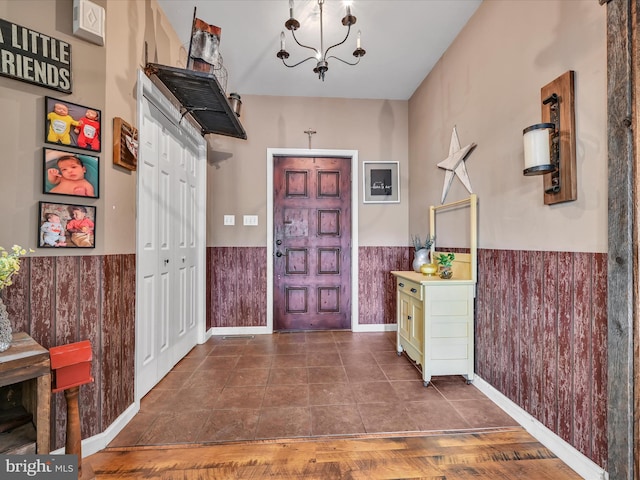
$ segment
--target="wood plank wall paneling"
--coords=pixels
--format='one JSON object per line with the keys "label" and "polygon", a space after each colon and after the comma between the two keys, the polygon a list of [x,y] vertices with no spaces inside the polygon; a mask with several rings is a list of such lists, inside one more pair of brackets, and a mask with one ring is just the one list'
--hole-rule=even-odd
{"label": "wood plank wall paneling", "polygon": [[414,249],[410,247],[359,247],[359,324],[396,324],[396,286],[395,279],[389,272],[396,270],[411,270]]}
{"label": "wood plank wall paneling", "polygon": [[[266,326],[266,248],[258,247],[208,247],[207,252],[207,328],[216,327]],[[410,269],[412,254],[409,247],[359,247],[360,268],[359,272],[359,324],[395,324],[395,281],[389,271]]]}
{"label": "wood plank wall paneling", "polygon": [[207,254],[207,314],[207,328],[216,327],[233,327],[266,326],[266,257],[267,253],[265,247],[207,247]]}
{"label": "wood plank wall paneling", "polygon": [[[24,331],[45,348],[89,339],[93,350],[92,373],[95,382],[80,387],[81,438],[93,436],[103,432],[134,400],[135,255],[101,256],[25,257],[19,273],[14,279],[14,285],[2,291],[2,297],[8,309],[14,331]],[[52,394],[52,410],[51,449],[64,448],[66,422],[66,403],[63,393]]]}
{"label": "wood plank wall paneling", "polygon": [[[476,303],[476,372],[493,386],[599,465],[606,467],[607,451],[607,254],[513,251],[482,249],[478,251],[478,279]],[[1,291],[16,331],[25,331],[47,348],[61,343],[90,339],[94,350],[93,375],[96,383],[81,388],[82,438],[103,432],[133,401],[134,379],[135,255],[114,255],[102,257],[27,257],[12,287]],[[212,247],[207,250],[208,291],[207,302],[207,322],[209,326],[254,326],[266,324],[266,249],[261,247]],[[379,324],[395,322],[395,285],[389,270],[410,270],[413,251],[411,247],[361,247],[359,279],[360,323]],[[65,412],[63,394],[57,394],[54,407],[53,449],[64,445]]]}
{"label": "wood plank wall paneling", "polygon": [[600,253],[509,251],[482,249],[478,251],[478,280],[476,304],[476,372],[502,393],[531,414],[551,430],[596,463],[606,468],[607,454],[607,255]]}

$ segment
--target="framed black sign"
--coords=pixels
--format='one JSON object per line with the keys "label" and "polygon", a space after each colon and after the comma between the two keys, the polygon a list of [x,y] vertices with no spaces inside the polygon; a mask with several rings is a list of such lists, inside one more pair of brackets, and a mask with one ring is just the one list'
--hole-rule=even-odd
{"label": "framed black sign", "polygon": [[72,93],[71,54],[71,45],[68,43],[11,22],[4,19],[0,19],[0,69],[0,75],[66,93]]}

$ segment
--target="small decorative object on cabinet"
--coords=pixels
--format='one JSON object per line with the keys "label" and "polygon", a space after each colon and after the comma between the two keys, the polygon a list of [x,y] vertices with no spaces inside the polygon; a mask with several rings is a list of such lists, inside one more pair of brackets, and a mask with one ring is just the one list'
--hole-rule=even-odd
{"label": "small decorative object on cabinet", "polygon": [[441,254],[436,258],[438,266],[440,278],[444,279],[448,279],[452,278],[453,272],[452,267],[452,263],[455,259],[455,253],[447,253],[445,254]]}
{"label": "small decorative object on cabinet", "polygon": [[423,275],[430,276],[435,276],[438,271],[438,265],[434,263],[425,263],[427,264],[423,264],[420,268],[422,274],[423,272]]}
{"label": "small decorative object on cabinet", "polygon": [[412,242],[415,249],[414,258],[412,265],[415,272],[421,272],[422,265],[430,263],[430,250],[434,242],[434,237],[427,236],[423,244],[419,235],[413,235],[412,238]]}
{"label": "small decorative object on cabinet", "polygon": [[[463,375],[470,384],[474,377],[474,301],[477,276],[477,196],[473,193],[468,199],[443,205],[430,207],[430,231],[435,236],[436,213],[468,205],[470,213],[470,244],[469,253],[457,253],[450,263],[454,278],[445,281],[437,276],[427,276],[411,271],[396,271],[390,272],[396,277],[397,295],[397,352],[399,356],[404,352],[420,367],[424,385],[427,386],[434,375]],[[449,256],[453,252],[439,252],[431,245],[431,259],[437,259],[439,254]]]}

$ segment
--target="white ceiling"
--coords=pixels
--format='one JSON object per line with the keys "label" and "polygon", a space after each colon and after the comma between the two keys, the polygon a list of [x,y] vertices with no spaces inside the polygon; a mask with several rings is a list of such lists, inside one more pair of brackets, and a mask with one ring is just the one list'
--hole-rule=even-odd
{"label": "white ceiling", "polygon": [[[289,0],[157,0],[187,50],[195,7],[197,17],[222,29],[220,49],[228,75],[227,92],[262,95],[387,99],[405,100],[409,98],[477,9],[482,0],[356,0],[352,2],[352,14],[358,18],[346,43],[332,50],[333,54],[352,63],[358,29],[362,31],[362,46],[367,52],[357,66],[348,66],[336,60],[329,60],[329,69],[323,83],[313,71],[316,62],[311,60],[294,68],[286,68],[275,55],[280,48],[280,32],[285,30],[287,50],[290,54],[289,63],[295,63],[309,56],[311,52],[296,45],[289,32],[284,29],[284,23],[289,17]],[[302,43],[315,47],[320,45],[319,22],[319,8],[316,0],[294,0],[294,17],[302,24],[296,35]],[[345,2],[338,0],[326,0],[324,7],[324,28],[325,48],[343,39],[347,29],[340,22],[345,13]]]}

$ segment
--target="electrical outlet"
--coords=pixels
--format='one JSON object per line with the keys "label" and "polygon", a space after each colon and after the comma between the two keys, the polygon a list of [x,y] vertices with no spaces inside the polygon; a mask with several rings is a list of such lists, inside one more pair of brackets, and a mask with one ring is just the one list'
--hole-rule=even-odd
{"label": "electrical outlet", "polygon": [[231,226],[235,225],[235,215],[224,215],[224,219],[223,224],[227,226]]}
{"label": "electrical outlet", "polygon": [[256,215],[244,215],[243,220],[243,225],[248,226],[257,226],[258,224],[258,216]]}

